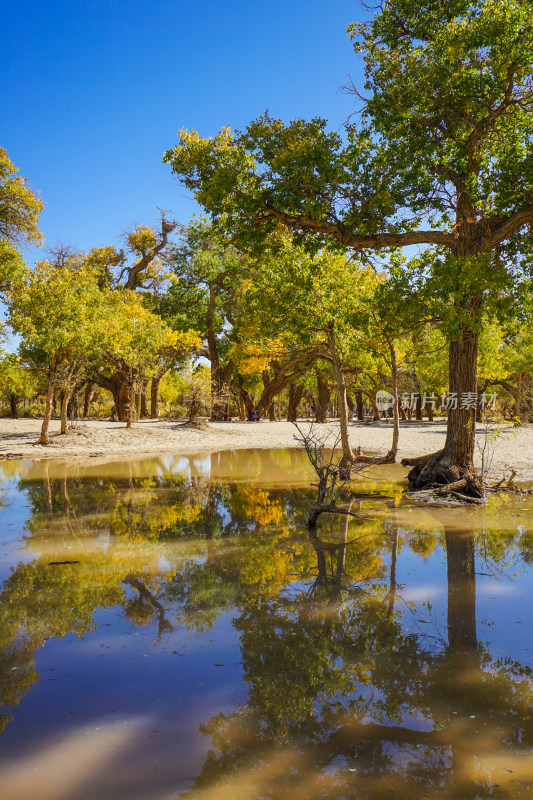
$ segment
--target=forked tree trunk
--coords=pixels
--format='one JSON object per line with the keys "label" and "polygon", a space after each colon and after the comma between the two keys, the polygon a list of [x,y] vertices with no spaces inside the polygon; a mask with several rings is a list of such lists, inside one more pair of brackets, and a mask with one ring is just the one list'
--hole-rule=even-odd
{"label": "forked tree trunk", "polygon": [[304,387],[300,384],[291,383],[289,387],[289,397],[288,402],[287,421],[296,422],[297,420],[298,407],[301,401],[303,395]]}
{"label": "forked tree trunk", "polygon": [[55,370],[50,370],[48,378],[48,389],[44,416],[39,440],[36,443],[45,446],[49,444],[49,424],[52,412],[55,384]]}

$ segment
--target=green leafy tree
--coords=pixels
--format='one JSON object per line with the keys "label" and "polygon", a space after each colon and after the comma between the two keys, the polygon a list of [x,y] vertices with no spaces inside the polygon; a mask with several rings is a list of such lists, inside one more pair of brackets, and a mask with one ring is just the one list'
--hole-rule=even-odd
{"label": "green leafy tree", "polygon": [[195,332],[191,330],[181,332],[171,329],[160,316],[150,311],[146,306],[141,296],[130,290],[125,289],[106,292],[106,314],[107,318],[104,350],[106,358],[120,375],[125,397],[123,402],[127,412],[127,427],[130,428],[137,414],[136,401],[143,383],[154,374],[159,374],[163,366],[175,364],[183,360],[198,343],[198,338]]}
{"label": "green leafy tree", "polygon": [[8,400],[10,405],[11,417],[14,419],[18,418],[18,403],[20,399],[35,394],[35,377],[29,369],[21,363],[21,358],[13,354],[5,354],[0,361],[0,391]]}
{"label": "green leafy tree", "polygon": [[229,412],[229,400],[235,364],[230,352],[234,336],[234,322],[239,313],[239,294],[240,286],[249,269],[247,265],[248,259],[233,246],[225,235],[204,219],[193,219],[181,233],[179,243],[171,247],[168,254],[168,265],[171,277],[168,289],[157,301],[155,308],[174,327],[179,330],[194,328],[200,334],[202,341],[197,354],[209,360],[211,375],[211,418],[215,420],[227,419]]}
{"label": "green leafy tree", "polygon": [[21,269],[23,264],[19,249],[23,246],[29,244],[40,244],[43,238],[38,226],[39,216],[44,204],[37,196],[23,176],[19,175],[19,171],[10,160],[5,149],[0,147],[0,287],[6,287]]}
{"label": "green leafy tree", "polygon": [[446,331],[449,341],[449,388],[460,400],[449,412],[447,438],[443,450],[410,472],[414,485],[451,481],[473,469],[474,440],[473,409],[461,400],[476,392],[478,338],[485,304],[511,305],[519,283],[518,273],[528,271],[528,226],[533,220],[531,77],[533,58],[532,4],[516,0],[501,5],[492,0],[460,1],[447,4],[393,0],[379,8],[371,21],[350,26],[355,48],[365,59],[366,80],[361,121],[347,126],[344,137],[327,131],[325,120],[282,122],[266,115],[235,134],[227,127],[212,139],[203,139],[195,132],[181,132],[178,145],[164,155],[165,160],[215,218],[222,215],[238,240],[257,247],[280,222],[314,245],[327,238],[358,250],[379,250],[410,245],[432,246],[432,266],[426,277],[434,295],[444,297],[449,309]]}
{"label": "green leafy tree", "polygon": [[46,376],[48,383],[47,399],[41,433],[38,444],[49,445],[49,429],[54,393],[59,386],[63,392],[61,415],[61,433],[66,433],[66,414],[69,399],[79,377],[101,353],[103,342],[107,334],[107,325],[102,293],[93,270],[85,265],[81,256],[69,258],[63,267],[57,267],[46,261],[39,262],[33,270],[25,269],[22,278],[11,287],[8,295],[9,323],[13,330],[21,336],[20,353],[23,360]]}

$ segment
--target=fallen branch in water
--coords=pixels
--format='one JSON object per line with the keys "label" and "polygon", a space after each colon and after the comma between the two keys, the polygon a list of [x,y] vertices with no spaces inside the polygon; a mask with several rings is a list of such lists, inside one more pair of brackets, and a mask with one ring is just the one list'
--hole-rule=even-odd
{"label": "fallen branch in water", "polygon": [[314,529],[321,514],[326,513],[337,513],[362,518],[357,513],[337,505],[337,501],[343,489],[350,480],[353,473],[358,473],[376,461],[360,460],[360,453],[356,456],[356,460],[348,466],[344,458],[336,462],[336,450],[340,441],[340,434],[338,434],[332,444],[328,458],[325,453],[325,448],[328,442],[326,437],[317,435],[312,423],[307,433],[303,431],[297,423],[293,423],[300,435],[295,437],[304,447],[309,461],[318,477],[318,483],[310,484],[317,488],[317,498],[309,512],[307,524],[309,528]]}

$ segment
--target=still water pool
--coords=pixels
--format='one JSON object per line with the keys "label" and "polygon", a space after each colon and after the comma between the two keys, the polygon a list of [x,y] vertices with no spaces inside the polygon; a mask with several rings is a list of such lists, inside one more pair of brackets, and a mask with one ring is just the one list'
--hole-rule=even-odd
{"label": "still water pool", "polygon": [[298,450],[247,450],[95,465],[17,462],[0,463],[0,797],[4,800],[265,800],[476,798],[524,798],[533,796],[533,497],[500,496],[481,509],[424,507],[403,497],[405,471],[398,467],[375,468],[354,482],[346,502],[359,517],[327,518],[313,536],[304,525],[312,495],[306,456]]}

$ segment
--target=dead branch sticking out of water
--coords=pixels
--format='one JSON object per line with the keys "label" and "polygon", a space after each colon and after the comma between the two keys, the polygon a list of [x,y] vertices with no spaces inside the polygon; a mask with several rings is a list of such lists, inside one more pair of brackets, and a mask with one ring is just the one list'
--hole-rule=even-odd
{"label": "dead branch sticking out of water", "polygon": [[522,488],[513,481],[517,474],[516,470],[512,469],[509,477],[506,481],[505,474],[503,476],[501,480],[496,483],[491,485],[487,485],[485,491],[489,493],[503,493],[507,492],[517,494],[533,494],[533,489],[529,488],[529,489]]}
{"label": "dead branch sticking out of water", "polygon": [[[297,424],[293,422],[299,435],[294,438],[304,446],[309,461],[318,479],[318,483],[310,484],[317,488],[317,497],[309,512],[307,523],[310,529],[316,528],[319,516],[323,513],[335,513],[358,517],[357,513],[337,505],[338,499],[343,489],[349,482],[353,475],[360,472],[374,462],[358,461],[358,455],[348,467],[343,459],[337,461],[337,449],[341,439],[340,432],[333,442],[323,435],[319,436],[316,432],[312,424],[306,433]],[[326,446],[330,449],[329,456],[325,453]]]}

